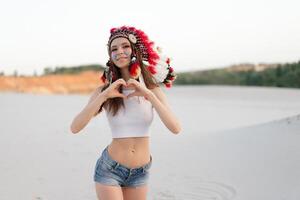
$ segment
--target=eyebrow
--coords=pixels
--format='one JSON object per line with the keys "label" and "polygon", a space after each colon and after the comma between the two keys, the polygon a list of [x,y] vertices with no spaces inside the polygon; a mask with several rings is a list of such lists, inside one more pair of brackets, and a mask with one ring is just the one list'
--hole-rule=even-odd
{"label": "eyebrow", "polygon": [[[129,42],[123,42],[121,45],[121,46],[127,44],[129,44]],[[117,45],[113,45],[113,46],[110,47],[112,48],[117,47]]]}

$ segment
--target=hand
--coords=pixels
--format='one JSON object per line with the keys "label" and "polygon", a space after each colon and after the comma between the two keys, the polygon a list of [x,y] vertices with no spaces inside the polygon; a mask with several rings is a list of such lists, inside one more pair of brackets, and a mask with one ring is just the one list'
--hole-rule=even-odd
{"label": "hand", "polygon": [[147,100],[148,95],[152,92],[146,87],[136,80],[134,79],[129,79],[127,82],[127,87],[132,86],[133,86],[135,90],[134,92],[129,94],[127,97],[128,98],[135,96],[144,96]]}
{"label": "hand", "polygon": [[109,87],[105,89],[102,93],[106,98],[106,99],[118,97],[125,98],[126,100],[127,96],[119,92],[119,88],[121,85],[125,86],[127,85],[124,79],[121,78],[112,83]]}

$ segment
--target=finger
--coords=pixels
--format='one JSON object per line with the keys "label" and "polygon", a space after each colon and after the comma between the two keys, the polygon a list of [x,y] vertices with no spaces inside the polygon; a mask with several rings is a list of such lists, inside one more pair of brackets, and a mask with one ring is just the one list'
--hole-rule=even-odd
{"label": "finger", "polygon": [[128,84],[124,87],[127,88],[128,88],[132,89],[137,90],[138,88],[136,85],[132,84]]}
{"label": "finger", "polygon": [[116,84],[121,84],[126,85],[126,83],[124,79],[122,78],[118,79],[116,82],[118,83]]}
{"label": "finger", "polygon": [[127,86],[131,86],[138,87],[139,85],[139,83],[135,80],[132,79],[127,82]]}
{"label": "finger", "polygon": [[119,79],[112,84],[114,84],[114,88],[116,88],[120,86],[121,85],[127,86],[126,85],[126,83],[124,79]]}

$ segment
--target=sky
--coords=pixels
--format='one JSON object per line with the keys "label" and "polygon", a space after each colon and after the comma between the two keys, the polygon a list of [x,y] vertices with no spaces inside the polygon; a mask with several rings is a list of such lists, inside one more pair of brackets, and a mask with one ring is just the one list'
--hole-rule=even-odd
{"label": "sky", "polygon": [[49,1],[33,0],[12,0],[8,1],[0,0],[0,71],[8,75],[17,70],[19,74],[30,75],[34,73],[41,74],[45,67],[68,66],[75,66],[89,64],[105,64],[108,58],[106,46],[110,28],[124,25],[133,26],[144,31],[155,44],[163,49],[164,54],[172,58],[171,64],[177,72],[224,67],[233,64],[246,63],[275,63],[294,62],[300,60],[300,1],[294,0],[212,0],[208,1],[194,0],[179,0],[175,1],[165,0],[153,0],[149,1],[137,0],[130,1],[112,0],[53,0]]}

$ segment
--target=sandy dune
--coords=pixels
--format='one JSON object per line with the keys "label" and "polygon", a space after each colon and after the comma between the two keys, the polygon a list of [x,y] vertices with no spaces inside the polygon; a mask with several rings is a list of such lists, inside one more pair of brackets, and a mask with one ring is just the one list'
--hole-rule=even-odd
{"label": "sandy dune", "polygon": [[89,93],[98,86],[102,85],[102,82],[100,78],[102,72],[87,71],[82,73],[73,75],[50,75],[34,77],[22,77],[4,76],[0,76],[0,91],[10,91],[27,93],[44,94],[62,94],[79,93],[84,94]]}

